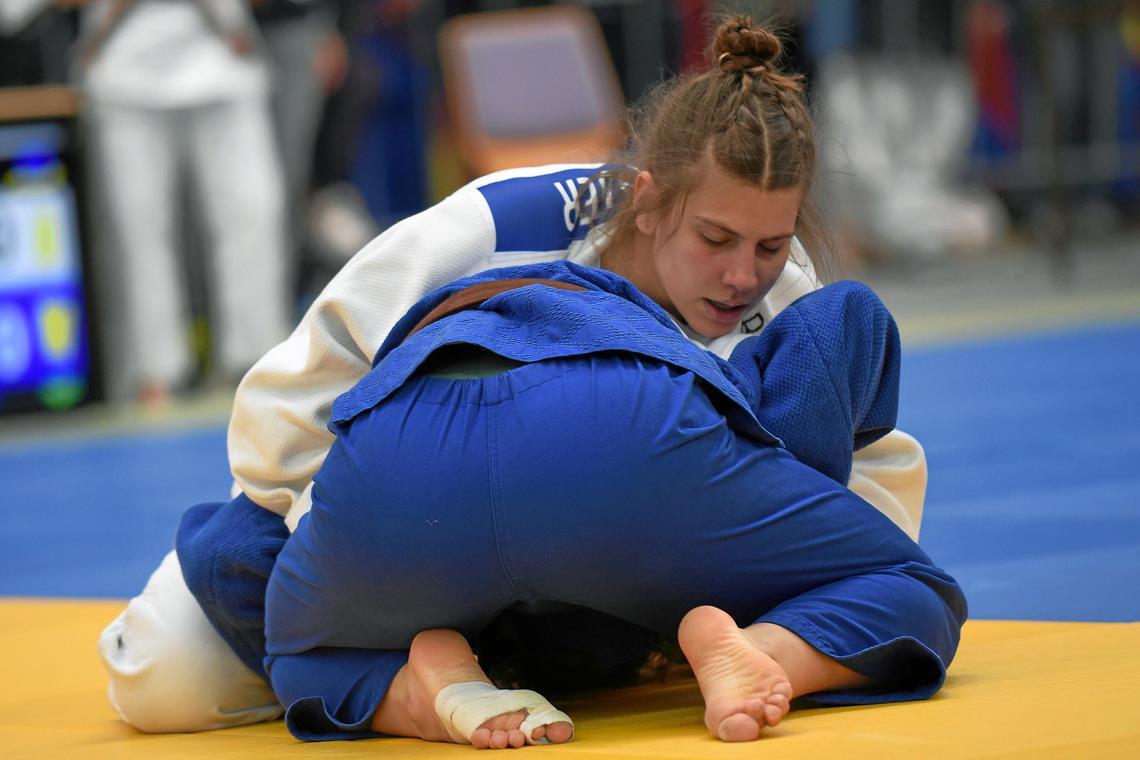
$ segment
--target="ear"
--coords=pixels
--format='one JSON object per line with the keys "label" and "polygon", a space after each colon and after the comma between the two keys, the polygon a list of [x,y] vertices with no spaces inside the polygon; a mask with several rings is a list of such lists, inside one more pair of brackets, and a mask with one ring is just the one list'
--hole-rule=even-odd
{"label": "ear", "polygon": [[[633,203],[635,208],[645,203],[656,191],[654,178],[651,173],[646,170],[642,170],[636,175],[633,186]],[[654,235],[659,222],[658,214],[647,212],[637,213],[635,220],[637,228],[645,235]]]}

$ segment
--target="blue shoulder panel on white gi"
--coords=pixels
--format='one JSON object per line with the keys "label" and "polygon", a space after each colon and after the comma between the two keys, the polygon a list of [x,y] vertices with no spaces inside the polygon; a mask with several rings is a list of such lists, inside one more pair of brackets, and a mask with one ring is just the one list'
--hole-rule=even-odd
{"label": "blue shoulder panel on white gi", "polygon": [[[479,187],[493,215],[496,233],[496,253],[564,250],[574,241],[586,235],[595,212],[588,218],[580,218],[577,200],[580,186],[586,185],[599,168],[595,165],[584,165],[542,175],[510,178]],[[586,190],[587,207],[599,210],[608,207],[605,179],[596,179]]]}

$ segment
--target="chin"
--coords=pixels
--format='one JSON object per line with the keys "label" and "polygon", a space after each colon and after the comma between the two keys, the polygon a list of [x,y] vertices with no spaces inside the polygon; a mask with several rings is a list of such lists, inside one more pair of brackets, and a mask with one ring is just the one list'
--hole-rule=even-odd
{"label": "chin", "polygon": [[693,324],[693,322],[689,322],[690,329],[705,339],[711,340],[722,337],[732,332],[738,326],[735,324],[728,325],[718,324]]}

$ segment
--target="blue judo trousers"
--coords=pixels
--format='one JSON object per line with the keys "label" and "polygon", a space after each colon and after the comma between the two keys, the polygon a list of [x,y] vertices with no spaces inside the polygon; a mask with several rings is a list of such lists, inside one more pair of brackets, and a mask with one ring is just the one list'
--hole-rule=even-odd
{"label": "blue judo trousers", "polygon": [[[874,689],[813,695],[818,703],[853,704],[926,698],[939,689],[957,646],[967,607],[959,586],[892,522],[845,487],[854,451],[893,428],[897,406],[899,343],[893,319],[869,288],[840,282],[803,297],[780,314],[760,335],[742,342],[727,363],[688,341],[659,306],[616,275],[563,262],[487,272],[434,291],[409,312],[379,350],[371,373],[336,401],[330,425],[337,438],[314,481],[313,508],[288,540],[276,520],[242,497],[229,505],[202,505],[186,513],[177,546],[188,584],[215,626],[250,666],[267,673],[293,734],[309,740],[369,736],[369,721],[419,630],[451,627],[473,637],[503,611],[521,603],[575,605],[672,638],[684,613],[704,603],[721,607],[742,625],[766,621],[788,628],[819,650],[874,680]],[[474,282],[514,277],[557,279],[587,287],[587,292],[568,292],[538,285],[507,292],[404,338],[420,318],[451,293]],[[432,354],[455,343],[476,345],[522,364],[489,378],[455,380],[420,371]]]}

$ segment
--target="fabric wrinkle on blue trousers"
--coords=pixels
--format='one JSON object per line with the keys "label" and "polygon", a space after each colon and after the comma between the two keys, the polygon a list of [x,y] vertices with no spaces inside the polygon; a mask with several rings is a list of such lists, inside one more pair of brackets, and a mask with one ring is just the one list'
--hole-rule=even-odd
{"label": "fabric wrinkle on blue trousers", "polygon": [[[657,307],[615,276],[562,264],[518,268],[508,274],[581,280],[597,291],[587,295],[533,286],[497,296],[481,308],[450,317],[403,342],[398,329],[381,350],[373,373],[337,402],[332,423],[338,437],[315,481],[312,508],[276,558],[265,604],[268,672],[293,734],[310,740],[371,736],[368,723],[418,631],[444,627],[472,636],[503,610],[518,602],[556,602],[586,607],[672,637],[683,614],[706,603],[725,609],[742,625],[764,620],[784,626],[824,653],[875,679],[875,690],[814,695],[816,702],[847,704],[926,698],[940,688],[967,611],[958,585],[891,521],[845,488],[853,451],[891,430],[898,401],[898,334],[886,309],[865,286],[841,282],[801,298],[723,363],[687,341]],[[246,660],[259,652],[260,631],[210,598],[194,543],[222,510],[208,510],[184,522],[178,543],[188,582],[217,628]],[[492,377],[457,381],[415,372],[433,350],[464,341],[527,363]],[[592,322],[616,320],[647,340],[616,347],[595,335],[582,343],[597,349],[559,355]],[[520,314],[555,314],[554,321],[524,329],[511,321]],[[661,356],[641,350],[659,340],[678,352]]]}

